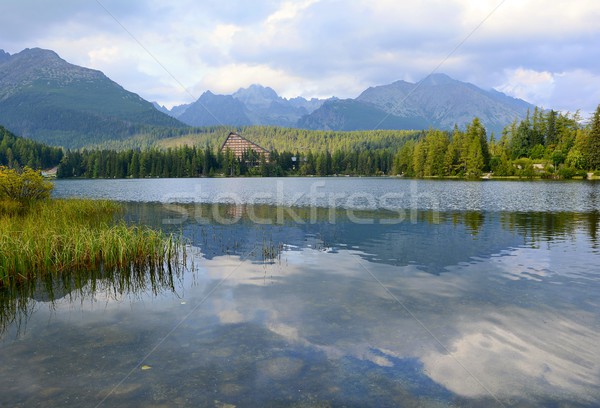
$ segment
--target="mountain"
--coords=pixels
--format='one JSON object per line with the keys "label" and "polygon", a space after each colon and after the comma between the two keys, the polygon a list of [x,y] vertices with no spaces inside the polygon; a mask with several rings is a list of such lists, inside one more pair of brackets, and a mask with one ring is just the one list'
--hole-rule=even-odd
{"label": "mountain", "polygon": [[255,84],[246,88],[242,88],[230,95],[216,95],[207,90],[197,101],[191,104],[178,105],[169,110],[155,103],[155,107],[162,112],[166,113],[191,126],[197,126],[230,125],[234,126],[257,125],[269,125],[287,127],[295,127],[300,118],[312,112],[323,104],[324,100],[313,98],[309,100],[301,97],[286,99],[279,96],[272,88]]}
{"label": "mountain", "polygon": [[170,113],[169,109],[164,106],[159,104],[156,102],[152,102],[153,107],[160,112],[164,113],[168,115]]}
{"label": "mountain", "polygon": [[194,126],[225,125],[240,126],[249,125],[271,125],[319,130],[423,129],[434,128],[451,130],[455,124],[463,128],[478,116],[489,132],[499,133],[516,118],[524,118],[529,110],[534,110],[534,106],[522,100],[513,98],[494,90],[484,90],[472,84],[455,80],[444,74],[433,74],[419,82],[397,81],[388,85],[370,87],[354,99],[306,99],[301,97],[289,99],[282,98],[271,88],[255,84],[239,90],[231,95],[217,95],[207,92],[194,104],[176,106],[169,111],[162,107],[157,108],[186,123]]}
{"label": "mountain", "polygon": [[252,124],[245,111],[244,105],[230,95],[216,95],[209,91],[205,91],[197,101],[187,106],[183,112],[178,117],[179,120],[191,126],[212,126],[227,125],[244,126]]}
{"label": "mountain", "polygon": [[524,118],[533,105],[493,90],[485,90],[442,74],[431,75],[417,83],[402,81],[368,88],[355,99],[307,99],[300,97],[289,99],[281,97],[271,88],[255,84],[229,95],[216,95],[207,90],[195,103],[176,106],[171,109],[146,101],[136,94],[126,90],[99,71],[73,65],[65,61],[52,51],[34,48],[12,55],[0,50],[0,123],[15,133],[47,144],[74,148],[128,139],[137,134],[174,133],[166,129],[185,128],[185,124],[195,126],[230,126],[271,125],[312,129],[343,130],[452,128],[455,124],[463,128],[477,116],[488,130],[498,133],[514,120]]}
{"label": "mountain", "polygon": [[294,100],[288,100],[281,97],[271,88],[254,84],[247,88],[242,88],[232,95],[236,99],[243,103],[253,124],[282,126],[283,127],[294,127],[301,117],[310,113],[324,102],[313,98],[312,102],[300,97],[294,98]]}
{"label": "mountain", "polygon": [[320,130],[420,129],[436,128],[451,130],[455,124],[463,128],[477,116],[490,132],[499,133],[514,120],[524,118],[529,110],[534,110],[534,106],[522,100],[513,98],[494,90],[484,90],[472,84],[455,80],[444,74],[433,74],[417,83],[399,81],[386,85],[371,87],[365,90],[355,99],[307,99],[299,97],[290,99],[281,98],[272,88],[255,85],[240,89],[231,95],[217,95],[207,92],[193,104],[176,106],[169,111],[162,107],[157,108],[189,125],[196,126],[229,125],[233,126],[258,125],[270,125]]}
{"label": "mountain", "polygon": [[10,59],[10,54],[5,52],[5,51],[0,49],[0,64],[4,62],[8,61],[9,57]]}
{"label": "mountain", "polygon": [[332,100],[326,102],[318,109],[311,114],[303,117],[299,120],[297,125],[299,128],[315,130],[339,130],[344,131],[382,129],[425,129],[429,127],[427,122],[423,118],[407,116],[408,117],[401,117],[387,113],[383,110],[372,104],[350,99]]}
{"label": "mountain", "polygon": [[182,123],[155,109],[151,103],[146,101],[136,94],[126,90],[99,71],[73,65],[65,61],[52,51],[36,48],[24,50],[12,56],[0,51],[0,123],[13,132],[38,141],[65,147],[79,147],[108,140],[124,139],[151,127],[184,127]]}
{"label": "mountain", "polygon": [[[489,131],[499,132],[516,118],[524,118],[529,110],[534,110],[534,106],[522,100],[510,97],[500,92],[494,90],[486,91],[472,84],[455,80],[444,74],[433,74],[415,84],[403,81],[398,81],[391,84],[369,88],[360,94],[355,100],[377,107],[387,114],[406,119],[411,118],[426,123],[428,127],[443,129],[451,129],[455,124],[463,128],[472,121],[474,117],[478,117]],[[368,129],[369,125],[365,123],[363,128]]]}

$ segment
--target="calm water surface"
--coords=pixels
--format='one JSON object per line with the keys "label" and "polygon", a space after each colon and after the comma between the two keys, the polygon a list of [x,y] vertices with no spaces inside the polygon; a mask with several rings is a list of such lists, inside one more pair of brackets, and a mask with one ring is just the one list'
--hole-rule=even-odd
{"label": "calm water surface", "polygon": [[56,182],[55,197],[83,196],[94,198],[104,198],[122,201],[144,202],[213,203],[260,204],[354,208],[427,209],[445,211],[449,210],[498,211],[575,211],[579,212],[600,211],[600,182],[576,181],[480,181],[468,182],[457,180],[417,180],[386,178],[284,178],[176,179],[88,180],[60,180]]}
{"label": "calm water surface", "polygon": [[338,179],[254,179],[57,181],[54,195],[110,198],[124,201],[127,222],[142,223],[183,235],[190,243],[184,272],[151,277],[89,273],[80,281],[39,282],[26,302],[2,294],[0,369],[0,406],[213,407],[249,406],[504,407],[600,407],[600,247],[598,232],[600,226],[599,183],[418,181],[389,179],[342,178]]}

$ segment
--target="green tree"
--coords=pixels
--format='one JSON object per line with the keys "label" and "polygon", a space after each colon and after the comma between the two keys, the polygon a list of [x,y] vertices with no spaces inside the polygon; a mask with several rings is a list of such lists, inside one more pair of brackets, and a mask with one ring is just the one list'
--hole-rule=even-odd
{"label": "green tree", "polygon": [[511,148],[513,159],[517,159],[521,157],[525,157],[529,156],[530,150],[532,146],[532,134],[533,132],[528,111],[526,119],[521,121],[515,129],[514,125],[511,129]]}
{"label": "green tree", "polygon": [[403,174],[409,176],[413,176],[414,174],[412,158],[414,154],[415,141],[411,140],[406,142],[395,156],[394,159],[394,174]]}
{"label": "green tree", "polygon": [[550,147],[554,147],[558,141],[556,123],[557,118],[557,114],[555,110],[550,110],[546,118],[546,138],[545,136],[546,141],[546,145]]}
{"label": "green tree", "polygon": [[532,121],[532,125],[530,135],[530,145],[533,146],[540,145],[545,146],[545,138],[547,127],[547,121],[544,115],[543,111],[536,106],[533,114]]}
{"label": "green tree", "polygon": [[467,170],[467,166],[468,156],[470,141],[466,133],[459,130],[456,124],[452,136],[452,143],[454,146],[452,147],[456,152],[453,165],[454,169],[451,174],[456,175],[464,175]]}
{"label": "green tree", "polygon": [[329,174],[329,172],[327,162],[327,158],[325,152],[322,152],[317,155],[315,169],[316,175],[323,176],[325,176]]}
{"label": "green tree", "polygon": [[140,174],[140,167],[139,154],[136,150],[136,152],[134,152],[132,156],[131,161],[129,168],[129,175],[134,178],[139,178]]}
{"label": "green tree", "polygon": [[448,136],[445,132],[437,130],[430,130],[425,139],[425,143],[427,144],[427,154],[425,168],[425,175],[430,176],[443,176],[446,174],[445,167],[445,157],[447,153],[449,144],[449,140]]}
{"label": "green tree", "polygon": [[599,104],[593,116],[591,121],[588,139],[587,148],[586,154],[588,163],[590,169],[595,170],[600,170],[600,106]]}
{"label": "green tree", "polygon": [[419,141],[415,146],[413,153],[413,169],[415,177],[425,177],[425,170],[427,159],[427,145],[423,141]]}
{"label": "green tree", "polygon": [[480,139],[477,137],[471,139],[468,152],[467,161],[466,176],[470,178],[476,178],[482,175],[484,165],[484,158]]}
{"label": "green tree", "polygon": [[568,167],[580,170],[584,169],[588,167],[588,163],[586,159],[586,155],[585,155],[577,148],[572,148],[569,152],[566,158],[565,163]]}
{"label": "green tree", "polygon": [[468,149],[466,175],[469,177],[477,177],[481,175],[483,171],[489,168],[489,150],[486,133],[485,129],[478,118],[474,118],[471,124],[467,125],[466,137],[469,142]]}

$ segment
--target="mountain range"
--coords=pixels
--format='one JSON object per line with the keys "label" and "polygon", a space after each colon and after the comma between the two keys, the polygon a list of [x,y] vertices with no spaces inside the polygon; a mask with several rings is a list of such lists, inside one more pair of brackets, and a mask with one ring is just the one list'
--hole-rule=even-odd
{"label": "mountain range", "polygon": [[35,48],[25,50],[13,55],[0,50],[0,123],[16,134],[53,145],[68,147],[79,147],[107,140],[127,138],[149,127],[185,127],[181,122],[155,109],[152,104],[136,94],[126,90],[99,71],[73,65],[63,60],[53,51]]}
{"label": "mountain range", "polygon": [[190,104],[178,105],[169,110],[155,103],[156,108],[191,126],[204,126],[227,125],[241,126],[256,125],[268,125],[286,127],[296,127],[300,118],[309,114],[321,106],[326,100],[313,98],[309,100],[299,97],[289,99],[281,98],[272,88],[254,84],[246,88],[242,88],[230,95],[216,95],[209,91],[204,92],[197,101]]}
{"label": "mountain range", "polygon": [[456,125],[463,128],[477,116],[489,131],[501,132],[503,128],[517,118],[524,118],[534,106],[522,100],[513,98],[494,90],[484,90],[472,84],[455,80],[444,74],[432,74],[420,82],[414,83],[398,81],[391,84],[367,88],[356,99],[305,99],[300,97],[291,99],[281,98],[273,89],[255,84],[229,95],[216,95],[208,90],[193,104],[175,106],[171,110],[155,105],[160,110],[191,126],[238,125],[270,125],[318,130],[424,129],[433,128],[449,130]]}
{"label": "mountain range", "polygon": [[62,59],[53,51],[33,48],[12,55],[0,50],[0,124],[17,134],[46,143],[66,147],[80,147],[97,144],[106,141],[127,139],[134,135],[154,132],[158,129],[166,129],[163,134],[169,134],[169,129],[181,129],[190,126],[232,126],[267,125],[327,130],[416,129],[463,127],[478,116],[488,130],[497,132],[516,119],[524,118],[534,106],[522,100],[513,98],[494,90],[484,90],[474,85],[453,79],[443,74],[434,74],[417,83],[402,81],[368,88],[354,99],[307,99],[300,97],[288,99],[280,97],[273,89],[255,84],[229,95],[217,95],[207,90],[194,102],[169,109],[147,101],[136,94],[126,90],[99,71],[73,65]]}
{"label": "mountain range", "polygon": [[[370,87],[359,95],[354,101],[364,106],[372,106],[386,114],[380,114],[388,120],[412,121],[415,125],[420,122],[425,129],[431,127],[446,130],[452,129],[456,125],[463,128],[477,116],[489,131],[501,132],[503,128],[517,118],[524,118],[529,110],[533,110],[535,106],[519,99],[513,98],[494,90],[484,90],[472,84],[455,80],[444,74],[431,74],[420,82],[414,83],[403,81],[398,81],[388,85]],[[315,111],[312,115],[313,126],[326,126],[324,122],[318,120],[324,112]],[[366,127],[381,128],[386,124],[371,121],[361,124]],[[333,107],[329,104],[324,106],[321,110],[329,111]],[[348,120],[347,116],[341,115],[338,120]]]}

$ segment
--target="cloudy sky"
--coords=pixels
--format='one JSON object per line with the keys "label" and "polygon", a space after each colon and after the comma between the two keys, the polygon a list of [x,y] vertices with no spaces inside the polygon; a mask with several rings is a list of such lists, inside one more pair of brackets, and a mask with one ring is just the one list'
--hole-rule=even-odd
{"label": "cloudy sky", "polygon": [[568,111],[592,112],[600,102],[600,4],[597,0],[412,0],[177,0],[173,1],[141,0],[2,0],[0,7],[0,48],[12,54],[31,47],[52,49],[69,62],[100,70],[129,90],[167,106],[191,102],[208,89],[216,93],[230,93],[254,83],[270,86],[284,97],[355,97],[368,86],[387,84],[400,79],[416,82],[435,70],[486,89],[493,88],[544,107]]}

